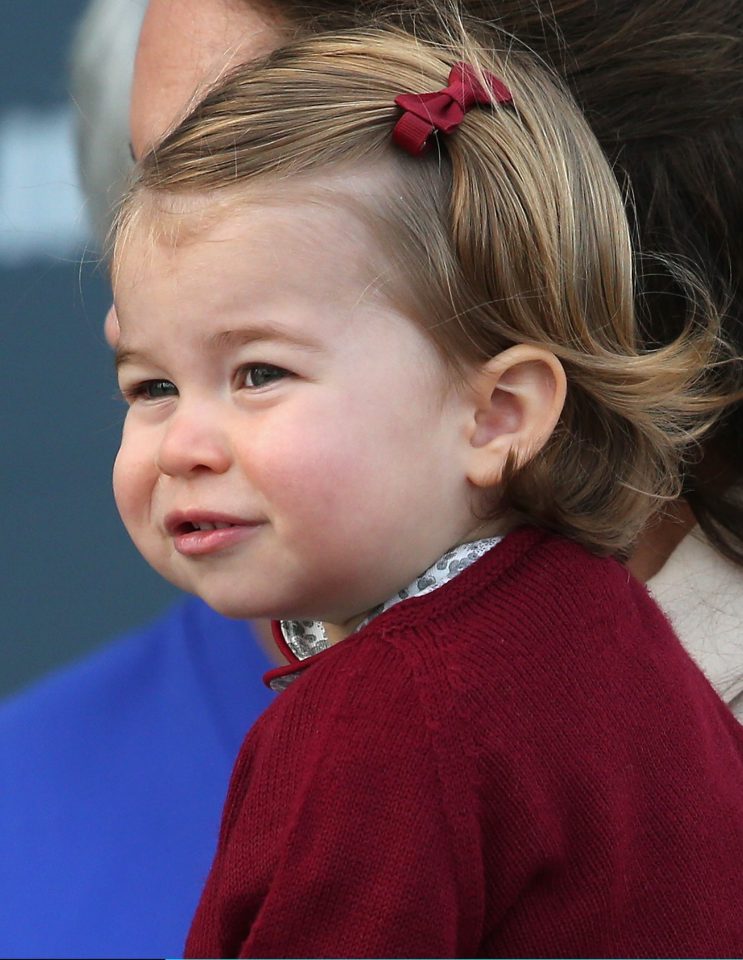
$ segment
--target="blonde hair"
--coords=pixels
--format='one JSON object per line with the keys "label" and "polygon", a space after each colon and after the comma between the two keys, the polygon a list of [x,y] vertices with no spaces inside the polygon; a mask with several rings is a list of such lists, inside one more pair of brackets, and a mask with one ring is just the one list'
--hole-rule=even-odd
{"label": "blonde hair", "polygon": [[[545,447],[525,463],[510,463],[499,486],[497,511],[511,510],[580,541],[598,552],[624,553],[658,504],[679,494],[681,462],[722,407],[710,375],[721,355],[716,315],[701,291],[689,288],[690,315],[684,332],[672,343],[655,350],[644,350],[634,305],[633,258],[622,196],[603,154],[571,99],[543,67],[506,43],[479,45],[454,19],[439,39],[417,37],[385,25],[298,40],[220,81],[184,121],[139,165],[138,177],[119,217],[117,246],[123,243],[146,198],[216,192],[232,198],[250,184],[280,186],[283,181],[384,163],[393,175],[384,177],[367,214],[382,231],[407,301],[448,362],[459,373],[519,342],[549,348],[564,363],[569,393],[559,424]],[[394,146],[390,135],[401,111],[393,104],[396,94],[429,92],[445,86],[452,63],[462,60],[495,74],[512,89],[514,105],[473,108],[457,131],[423,157],[411,158]]]}

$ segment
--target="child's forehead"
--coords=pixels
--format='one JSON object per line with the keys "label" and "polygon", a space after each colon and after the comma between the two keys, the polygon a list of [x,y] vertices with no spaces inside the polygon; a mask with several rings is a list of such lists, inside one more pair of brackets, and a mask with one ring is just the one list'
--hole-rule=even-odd
{"label": "child's forehead", "polygon": [[374,208],[379,201],[380,187],[378,181],[355,172],[331,177],[299,177],[278,182],[261,182],[209,191],[160,192],[140,188],[130,199],[116,234],[113,259],[114,273],[133,252],[140,261],[152,252],[187,250],[194,245],[233,239],[244,245],[246,257],[256,245],[273,239],[284,242],[295,237],[300,244],[321,241],[331,247],[337,241],[348,255],[364,254],[368,259],[378,260],[384,253],[378,230],[373,230]]}
{"label": "child's forehead", "polygon": [[156,314],[161,308],[170,311],[180,306],[187,316],[199,306],[231,311],[234,304],[274,305],[281,302],[298,304],[304,298],[320,300],[343,311],[354,311],[356,303],[388,295],[388,274],[382,261],[383,249],[359,216],[345,204],[334,202],[323,193],[301,194],[291,191],[235,197],[196,195],[172,198],[144,197],[122,229],[112,269],[113,294],[124,325],[130,315]]}

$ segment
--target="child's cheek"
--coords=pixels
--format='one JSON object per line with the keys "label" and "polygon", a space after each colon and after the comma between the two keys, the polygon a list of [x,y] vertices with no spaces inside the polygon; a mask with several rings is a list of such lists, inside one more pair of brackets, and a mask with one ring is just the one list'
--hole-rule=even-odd
{"label": "child's cheek", "polygon": [[150,499],[155,480],[152,465],[152,458],[149,458],[149,468],[146,456],[132,433],[125,428],[120,447],[114,463],[113,472],[113,489],[115,501],[122,519],[128,531],[137,544],[142,533],[142,524],[149,515]]}
{"label": "child's cheek", "polygon": [[318,415],[287,426],[282,431],[267,435],[255,450],[251,465],[256,484],[269,502],[279,508],[285,506],[298,516],[305,516],[309,519],[330,518],[334,512],[338,512],[345,499],[354,497],[360,493],[372,471],[372,452],[364,439],[363,430],[354,427],[341,417],[332,418]]}

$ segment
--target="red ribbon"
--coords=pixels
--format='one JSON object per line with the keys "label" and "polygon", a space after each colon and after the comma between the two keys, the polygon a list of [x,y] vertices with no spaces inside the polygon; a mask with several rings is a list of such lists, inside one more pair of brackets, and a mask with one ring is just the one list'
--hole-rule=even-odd
{"label": "red ribbon", "polygon": [[483,73],[487,88],[470,65],[461,62],[454,65],[449,74],[447,87],[439,91],[421,94],[401,94],[395,98],[395,103],[404,111],[393,130],[393,139],[396,144],[414,156],[421,154],[427,147],[430,136],[437,131],[444,134],[450,134],[460,125],[466,112],[474,106],[512,102],[512,94],[503,82],[488,72]]}

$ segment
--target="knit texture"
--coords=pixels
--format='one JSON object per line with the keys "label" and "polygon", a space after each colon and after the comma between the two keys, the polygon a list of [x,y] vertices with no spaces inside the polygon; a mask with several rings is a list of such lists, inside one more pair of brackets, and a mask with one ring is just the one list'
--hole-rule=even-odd
{"label": "knit texture", "polygon": [[646,591],[615,561],[595,558],[575,544],[527,527],[514,533],[439,591],[398,604],[350,638],[303,663],[301,676],[270,706],[246,739],[232,776],[215,860],[186,944],[187,957],[557,957],[740,956],[743,948],[743,740],[740,727],[686,653]]}

